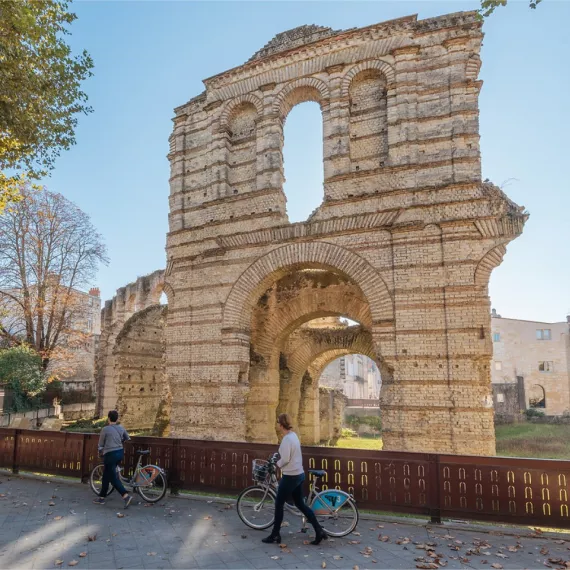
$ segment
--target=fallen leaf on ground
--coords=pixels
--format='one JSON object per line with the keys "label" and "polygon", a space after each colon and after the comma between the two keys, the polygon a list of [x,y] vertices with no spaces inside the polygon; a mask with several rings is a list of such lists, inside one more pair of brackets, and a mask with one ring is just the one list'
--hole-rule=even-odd
{"label": "fallen leaf on ground", "polygon": [[384,527],[384,525],[379,524],[378,523],[377,528],[383,529]]}
{"label": "fallen leaf on ground", "polygon": [[355,565],[353,568],[353,570],[359,570],[359,566]]}
{"label": "fallen leaf on ground", "polygon": [[55,520],[57,521],[62,519],[64,517],[60,516],[55,516],[54,519]]}
{"label": "fallen leaf on ground", "polygon": [[508,551],[513,552],[517,552],[518,550],[518,546],[508,546]]}
{"label": "fallen leaf on ground", "polygon": [[333,558],[335,560],[339,560],[343,558],[342,556],[338,555],[334,555]]}
{"label": "fallen leaf on ground", "polygon": [[358,532],[353,532],[352,534],[356,536],[360,536],[362,535]]}
{"label": "fallen leaf on ground", "polygon": [[55,503],[52,501],[51,500],[48,504],[48,506],[55,506]]}
{"label": "fallen leaf on ground", "polygon": [[388,535],[379,535],[378,540],[382,541],[383,542],[388,542],[390,539]]}
{"label": "fallen leaf on ground", "polygon": [[542,547],[540,551],[541,556],[542,555],[546,555],[550,553],[549,552],[547,548],[546,547]]}
{"label": "fallen leaf on ground", "polygon": [[156,556],[157,553],[155,552],[147,552],[147,556]]}
{"label": "fallen leaf on ground", "polygon": [[[496,556],[504,559],[508,558],[508,556],[504,554],[500,553],[496,553]],[[547,554],[548,552],[543,553],[541,552],[543,554]]]}
{"label": "fallen leaf on ground", "polygon": [[271,559],[275,560],[279,560],[281,558],[278,556],[271,556]]}
{"label": "fallen leaf on ground", "polygon": [[360,544],[361,541],[357,540],[353,540],[349,541],[349,544]]}
{"label": "fallen leaf on ground", "polygon": [[492,565],[491,563],[491,567],[497,570],[499,570],[503,569],[503,567],[502,565],[497,563],[493,563]]}
{"label": "fallen leaf on ground", "polygon": [[78,562],[77,560],[73,560],[68,563],[68,566],[75,566],[79,563]]}
{"label": "fallen leaf on ground", "polygon": [[304,540],[303,543],[304,545],[308,545],[309,543],[309,541],[308,540]]}
{"label": "fallen leaf on ground", "polygon": [[321,564],[321,568],[326,568],[327,565],[325,560],[323,560]]}
{"label": "fallen leaf on ground", "polygon": [[89,542],[96,541],[97,537],[96,533],[95,535],[90,535],[88,536],[88,540]]}
{"label": "fallen leaf on ground", "polygon": [[60,559],[56,559],[54,563],[57,567],[58,566],[62,565],[64,561]]}
{"label": "fallen leaf on ground", "polygon": [[118,512],[117,515],[118,518],[123,518],[126,516],[122,513]]}
{"label": "fallen leaf on ground", "polygon": [[79,557],[83,557],[82,558],[87,556],[87,552],[81,552],[79,555]]}
{"label": "fallen leaf on ground", "polygon": [[416,564],[416,568],[428,570],[434,570],[438,569],[438,565],[434,563],[419,563],[421,564]]}
{"label": "fallen leaf on ground", "polygon": [[212,518],[212,516],[211,515],[207,515],[203,517],[203,520],[211,520]]}

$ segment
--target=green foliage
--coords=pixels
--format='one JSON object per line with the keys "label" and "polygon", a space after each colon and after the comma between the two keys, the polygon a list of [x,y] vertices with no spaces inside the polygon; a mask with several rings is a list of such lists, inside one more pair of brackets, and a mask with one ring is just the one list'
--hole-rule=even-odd
{"label": "green foliage", "polygon": [[43,369],[41,356],[28,346],[22,345],[0,351],[0,381],[13,391],[13,411],[24,411],[39,405],[42,395],[46,388],[48,376]]}
{"label": "green foliage", "polygon": [[381,432],[382,430],[382,422],[381,417],[375,416],[364,416],[362,417],[354,415],[349,415],[346,419],[346,423],[354,429],[358,429],[359,425],[367,425],[376,431]]}
{"label": "green foliage", "polygon": [[74,57],[64,37],[69,34],[68,27],[76,18],[75,14],[68,12],[68,3],[64,0],[0,0],[0,171],[10,170],[16,174],[10,175],[0,172],[0,213],[8,200],[17,199],[18,187],[26,179],[37,179],[53,168],[54,162],[61,151],[69,149],[75,142],[75,130],[77,123],[77,115],[90,113],[92,109],[86,104],[87,96],[80,88],[81,82],[92,75],[93,62],[86,50]]}
{"label": "green foliage", "polygon": [[[488,17],[494,12],[496,8],[507,5],[507,0],[481,0],[481,7],[479,11],[481,17]],[[543,0],[529,0],[529,7],[532,9],[536,9],[537,5]]]}
{"label": "green foliage", "polygon": [[348,428],[342,428],[341,435],[342,438],[346,438],[357,437],[357,433],[355,430]]}
{"label": "green foliage", "polygon": [[545,417],[545,413],[542,411],[533,408],[529,408],[524,411],[524,413],[527,419],[537,418],[541,417]]}
{"label": "green foliage", "polygon": [[65,431],[70,431],[84,433],[99,433],[104,426],[107,425],[107,418],[97,419],[91,419],[83,418],[74,422],[65,428]]}

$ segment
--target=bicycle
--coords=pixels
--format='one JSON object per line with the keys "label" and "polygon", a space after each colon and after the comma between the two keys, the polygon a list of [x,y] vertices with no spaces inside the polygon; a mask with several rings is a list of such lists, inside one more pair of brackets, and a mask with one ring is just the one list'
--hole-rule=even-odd
{"label": "bicycle", "polygon": [[[276,456],[266,460],[254,459],[252,463],[252,478],[256,484],[245,489],[241,492],[237,500],[237,511],[240,518],[246,525],[255,530],[263,530],[273,525],[275,517],[275,510],[274,505],[277,491]],[[309,469],[309,474],[313,475],[314,479],[309,488],[309,494],[306,501],[314,512],[320,524],[328,535],[332,537],[342,537],[348,535],[356,528],[359,518],[359,513],[353,496],[343,491],[335,489],[328,489],[320,492],[317,487],[318,480],[326,475],[326,471]],[[302,533],[307,531],[306,519],[296,507],[286,502],[285,507],[289,513],[302,517]]]}
{"label": "bicycle", "polygon": [[[123,476],[123,468],[117,465],[117,474],[122,481],[123,485],[131,487],[132,491],[139,494],[147,503],[155,503],[161,500],[165,495],[167,491],[167,483],[165,471],[160,467],[153,465],[141,465],[143,455],[149,454],[151,450],[136,450],[139,457],[131,478]],[[90,477],[90,486],[94,493],[99,496],[102,485],[102,480],[104,469],[104,464],[100,463],[93,468]],[[107,497],[114,491],[114,486],[110,484]]]}

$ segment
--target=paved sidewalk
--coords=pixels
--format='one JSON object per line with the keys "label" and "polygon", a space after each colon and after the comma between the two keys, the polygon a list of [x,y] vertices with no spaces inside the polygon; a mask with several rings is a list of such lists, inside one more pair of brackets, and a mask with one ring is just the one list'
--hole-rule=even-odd
{"label": "paved sidewalk", "polygon": [[475,527],[455,528],[373,520],[361,520],[356,532],[345,538],[326,541],[317,547],[305,543],[311,536],[299,532],[299,519],[288,516],[289,526],[282,528],[283,547],[260,543],[266,532],[256,532],[243,525],[231,504],[168,497],[155,506],[146,506],[135,499],[127,511],[122,509],[122,502],[115,492],[103,507],[92,504],[94,496],[86,485],[0,475],[0,568],[25,568],[44,569],[63,568],[118,569],[125,568],[306,569],[339,568],[352,569],[465,568],[504,569],[541,568],[566,568],[565,562],[570,560],[570,534],[561,534],[547,537],[528,529],[520,529],[521,535],[515,536],[511,530],[486,532]]}

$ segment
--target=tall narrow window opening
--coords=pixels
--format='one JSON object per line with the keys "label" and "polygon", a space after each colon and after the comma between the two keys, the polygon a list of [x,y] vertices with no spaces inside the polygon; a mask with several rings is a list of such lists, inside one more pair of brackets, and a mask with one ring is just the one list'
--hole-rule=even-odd
{"label": "tall narrow window opening", "polygon": [[323,155],[323,128],[321,110],[319,104],[315,102],[305,102],[294,106],[287,116],[284,128],[284,138],[283,155],[285,182],[283,187],[287,201],[287,214],[291,223],[305,221],[322,202],[324,194],[323,186],[324,180]]}

